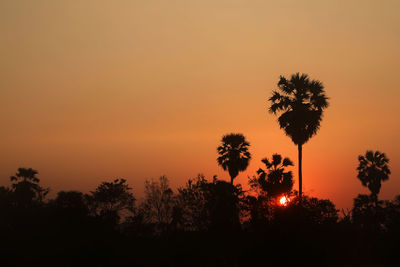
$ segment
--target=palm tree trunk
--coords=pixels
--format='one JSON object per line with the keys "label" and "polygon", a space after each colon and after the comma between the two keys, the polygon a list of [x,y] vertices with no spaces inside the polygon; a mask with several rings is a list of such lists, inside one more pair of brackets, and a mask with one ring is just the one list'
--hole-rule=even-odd
{"label": "palm tree trunk", "polygon": [[234,178],[238,175],[236,174],[235,174],[234,170],[230,169],[228,169],[229,174],[231,179],[231,185],[233,185],[233,182]]}
{"label": "palm tree trunk", "polygon": [[302,144],[299,144],[298,147],[298,161],[299,181],[299,200],[301,204],[302,198]]}

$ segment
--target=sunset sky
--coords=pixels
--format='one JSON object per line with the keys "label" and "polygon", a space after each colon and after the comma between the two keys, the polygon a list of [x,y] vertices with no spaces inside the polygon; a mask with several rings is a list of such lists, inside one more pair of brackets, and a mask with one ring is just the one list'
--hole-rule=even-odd
{"label": "sunset sky", "polygon": [[243,133],[251,144],[250,150],[253,156],[248,169],[234,181],[247,188],[248,176],[254,175],[264,157],[279,153],[294,160],[295,186],[297,190],[297,148],[279,127],[275,117],[267,112],[268,100],[281,75],[288,76],[296,72],[306,73],[323,82],[331,104],[324,115],[320,131],[303,148],[303,188],[306,194],[331,200],[340,208],[350,208],[356,194],[368,192],[356,177],[357,157],[368,149],[384,151],[390,160],[391,175],[389,181],[383,183],[380,198],[391,199],[400,192],[400,0],[277,1],[255,0],[175,0],[107,1],[1,0],[0,9],[0,185],[10,185],[9,177],[20,167],[31,167],[38,170],[42,185],[51,189],[53,195],[60,190],[93,190],[100,182],[119,177],[126,178],[136,196],[143,196],[144,181],[165,174],[174,188],[184,185],[187,179],[203,172],[210,180],[214,174],[228,181],[230,176],[218,166],[216,149],[223,134],[234,132]]}

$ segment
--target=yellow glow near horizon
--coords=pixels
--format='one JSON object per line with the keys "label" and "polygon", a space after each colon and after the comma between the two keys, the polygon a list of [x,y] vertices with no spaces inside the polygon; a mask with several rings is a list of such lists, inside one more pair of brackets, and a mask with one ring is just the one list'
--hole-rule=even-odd
{"label": "yellow glow near horizon", "polygon": [[283,206],[287,206],[290,201],[290,199],[285,196],[282,196],[279,200],[280,205]]}

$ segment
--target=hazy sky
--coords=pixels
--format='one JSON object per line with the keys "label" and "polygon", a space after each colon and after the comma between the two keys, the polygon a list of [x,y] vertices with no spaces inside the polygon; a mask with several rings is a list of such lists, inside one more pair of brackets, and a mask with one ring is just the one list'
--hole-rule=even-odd
{"label": "hazy sky", "polygon": [[294,169],[297,189],[297,148],[277,125],[276,118],[267,112],[267,100],[281,75],[303,72],[323,82],[331,104],[325,113],[320,132],[303,147],[303,187],[307,194],[333,200],[339,208],[350,207],[357,194],[367,192],[356,177],[357,157],[368,149],[384,151],[389,158],[392,174],[382,187],[380,198],[387,199],[400,193],[400,84],[400,0],[325,1],[209,0],[76,1],[0,0],[0,185],[10,185],[9,176],[14,174],[18,167],[31,167],[38,170],[42,185],[51,187],[53,194],[60,190],[93,190],[100,182],[117,177],[126,178],[137,196],[142,195],[144,180],[166,174],[174,187],[183,185],[187,179],[203,173],[210,179],[214,173],[227,181],[229,175],[216,165],[216,150],[222,135],[231,132],[241,132],[250,140],[253,158],[248,169],[235,180],[247,187],[247,177],[261,167],[260,159],[277,152],[294,160],[296,165]]}

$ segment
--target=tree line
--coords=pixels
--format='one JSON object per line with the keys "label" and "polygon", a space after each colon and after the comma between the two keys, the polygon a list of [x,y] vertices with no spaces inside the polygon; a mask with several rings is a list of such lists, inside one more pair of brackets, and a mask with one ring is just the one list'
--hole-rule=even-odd
{"label": "tree line", "polygon": [[[365,227],[381,231],[390,228],[385,215],[400,212],[400,195],[392,201],[378,199],[382,182],[388,180],[390,172],[387,155],[378,151],[367,151],[365,155],[359,155],[358,178],[370,191],[369,195],[360,194],[354,200],[354,205],[351,212],[340,212],[331,201],[308,196],[300,197],[298,191],[293,190],[293,179],[292,170],[287,170],[295,164],[288,158],[275,153],[269,158],[262,159],[265,169],[260,168],[253,176],[248,178],[249,190],[244,191],[240,184],[235,185],[219,179],[215,176],[208,181],[202,173],[189,180],[175,191],[170,187],[168,178],[161,175],[158,179],[146,180],[143,200],[139,203],[125,179],[119,178],[107,182],[103,182],[92,191],[85,193],[77,191],[59,191],[54,199],[46,199],[49,189],[41,186],[37,171],[31,168],[19,168],[16,174],[10,177],[11,187],[0,186],[0,197],[2,218],[1,222],[4,227],[13,228],[13,217],[19,214],[35,213],[39,209],[51,212],[68,214],[69,220],[76,216],[76,219],[90,218],[107,224],[113,229],[120,230],[132,227],[144,227],[150,230],[145,234],[154,235],[173,231],[223,231],[252,229],[258,225],[268,225],[276,219],[277,213],[286,212],[292,208],[305,209],[314,214],[309,218],[303,215],[295,220],[310,219],[310,223],[318,223],[327,220],[333,223],[348,221],[361,227]],[[287,199],[288,203],[279,203],[282,197]]]}
{"label": "tree line", "polygon": [[[269,262],[279,263],[280,257],[285,257],[286,250],[280,251],[274,245],[303,244],[297,251],[297,257],[317,249],[318,257],[313,256],[316,265],[325,266],[327,260],[334,265],[349,266],[364,260],[364,266],[375,266],[381,262],[383,255],[388,266],[398,260],[395,253],[400,235],[400,194],[392,201],[378,199],[382,182],[388,180],[390,171],[386,155],[377,151],[367,151],[365,155],[359,155],[358,180],[371,191],[369,195],[358,195],[354,200],[353,208],[348,212],[340,212],[330,200],[303,195],[301,200],[297,191],[293,189],[293,175],[291,169],[295,165],[289,158],[276,154],[261,160],[264,166],[248,179],[250,190],[244,191],[240,185],[220,180],[215,176],[208,180],[203,174],[187,180],[186,184],[174,190],[170,187],[168,178],[164,176],[145,182],[144,199],[137,200],[126,180],[121,178],[103,182],[87,194],[77,191],[60,191],[54,199],[46,199],[49,189],[41,186],[37,171],[30,168],[19,168],[16,174],[10,177],[11,187],[0,186],[0,234],[3,240],[1,254],[4,263],[13,266],[36,263],[42,266],[52,265],[60,257],[67,257],[59,266],[83,265],[88,266],[150,266],[166,265],[227,266],[235,265],[246,266],[252,259],[255,263],[265,260],[259,250],[268,249],[273,255]],[[215,244],[220,244],[215,248],[218,253],[205,253],[200,263],[190,261],[197,252]],[[170,259],[177,249],[188,253],[186,258],[179,257]],[[239,259],[234,257],[235,246],[246,250]],[[190,247],[195,246],[197,250],[189,252],[178,245],[182,242]],[[288,198],[286,203],[279,202],[283,195]],[[215,262],[221,256],[226,263]],[[221,247],[230,249],[221,253]],[[133,253],[135,258],[126,257]]]}

